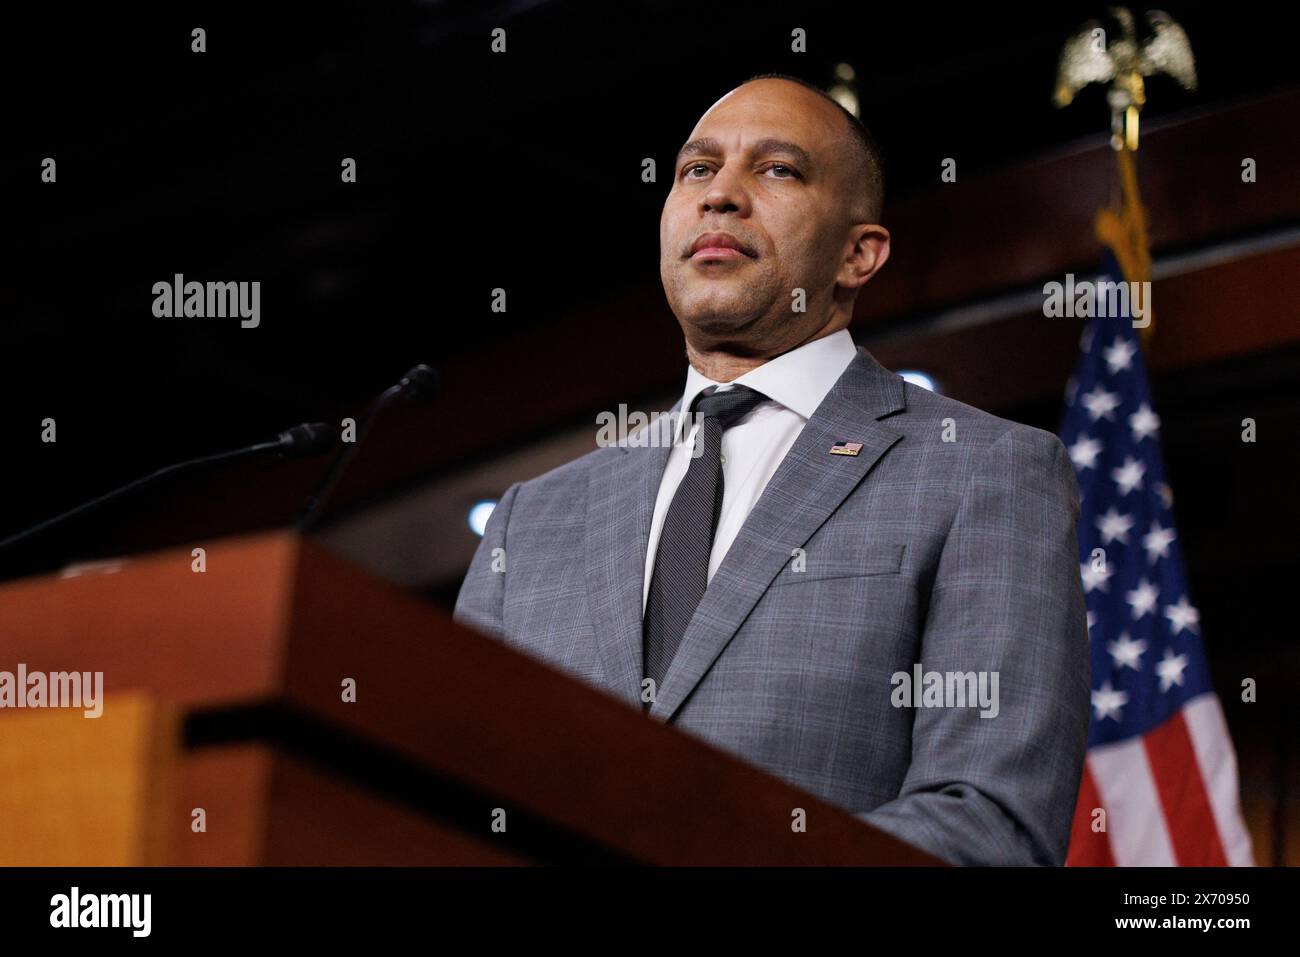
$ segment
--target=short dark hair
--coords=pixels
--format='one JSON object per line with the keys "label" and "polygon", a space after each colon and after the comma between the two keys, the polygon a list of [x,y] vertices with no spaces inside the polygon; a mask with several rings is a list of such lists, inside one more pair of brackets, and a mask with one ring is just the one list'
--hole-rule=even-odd
{"label": "short dark hair", "polygon": [[856,149],[854,158],[857,176],[866,205],[863,211],[869,221],[879,223],[884,196],[883,154],[875,138],[858,117],[818,86],[797,76],[781,73],[763,73],[748,78],[744,83],[765,79],[780,79],[795,83],[816,93],[836,107],[847,120],[852,142]]}

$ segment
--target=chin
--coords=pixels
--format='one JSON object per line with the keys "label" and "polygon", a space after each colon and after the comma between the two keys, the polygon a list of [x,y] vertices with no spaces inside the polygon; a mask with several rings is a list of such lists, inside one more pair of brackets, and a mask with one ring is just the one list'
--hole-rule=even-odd
{"label": "chin", "polygon": [[747,327],[762,315],[762,310],[754,307],[752,303],[739,301],[733,302],[724,302],[713,300],[706,303],[700,303],[677,313],[683,322],[711,336],[725,337]]}

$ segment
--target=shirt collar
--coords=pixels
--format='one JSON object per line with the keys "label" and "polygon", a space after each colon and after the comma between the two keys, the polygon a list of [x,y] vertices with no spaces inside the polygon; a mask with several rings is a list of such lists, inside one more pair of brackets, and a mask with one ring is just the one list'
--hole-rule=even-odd
{"label": "shirt collar", "polygon": [[718,386],[724,390],[734,384],[744,385],[762,393],[807,421],[811,417],[832,387],[859,352],[849,330],[843,329],[782,354],[740,376],[731,383],[719,383],[703,375],[692,365],[688,367],[686,383],[679,409],[681,415],[678,428],[679,437],[696,396],[710,386]]}

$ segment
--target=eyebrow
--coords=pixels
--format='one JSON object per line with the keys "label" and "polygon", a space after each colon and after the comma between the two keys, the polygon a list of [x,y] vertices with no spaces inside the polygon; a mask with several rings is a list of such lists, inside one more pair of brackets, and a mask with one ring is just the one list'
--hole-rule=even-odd
{"label": "eyebrow", "polygon": [[[750,151],[754,155],[774,153],[783,153],[792,157],[799,163],[807,168],[813,166],[812,158],[803,148],[792,142],[769,136],[754,143]],[[688,141],[677,154],[677,165],[688,157],[704,155],[718,155],[724,152],[719,140],[709,137]]]}

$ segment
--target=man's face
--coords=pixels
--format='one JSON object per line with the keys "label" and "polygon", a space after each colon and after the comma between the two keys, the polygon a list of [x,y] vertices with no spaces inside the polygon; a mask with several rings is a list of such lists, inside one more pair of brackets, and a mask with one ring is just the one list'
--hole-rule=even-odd
{"label": "man's face", "polygon": [[[660,227],[661,277],[669,304],[688,335],[703,343],[764,351],[775,345],[788,348],[807,339],[826,323],[850,235],[847,194],[850,178],[844,116],[815,93],[787,81],[768,79],[749,82],[720,99],[698,122],[676,163],[674,183],[663,208]],[[806,312],[795,311],[794,289],[805,290]],[[740,245],[741,250],[722,248],[729,242]]]}

